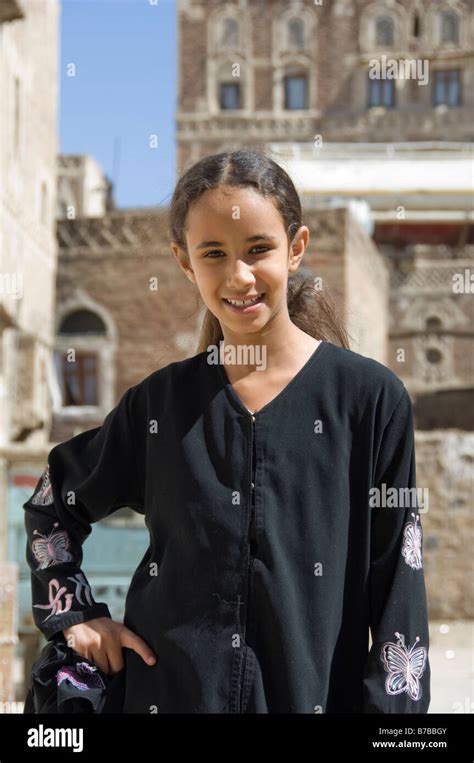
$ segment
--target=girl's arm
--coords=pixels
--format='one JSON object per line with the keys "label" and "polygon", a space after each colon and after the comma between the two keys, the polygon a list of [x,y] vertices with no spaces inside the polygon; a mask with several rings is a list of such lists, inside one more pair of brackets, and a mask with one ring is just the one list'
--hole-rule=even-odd
{"label": "girl's arm", "polygon": [[416,494],[415,450],[412,405],[407,390],[403,388],[402,394],[384,431],[375,468],[374,485],[378,490],[371,498],[380,497],[380,506],[371,505],[371,558],[369,578],[370,625],[373,642],[367,659],[363,687],[365,713],[427,713],[430,701],[430,669],[428,656],[429,636],[427,604],[423,569],[421,520],[419,511],[424,509]]}
{"label": "girl's arm", "polygon": [[56,446],[50,451],[47,464],[33,494],[24,504],[27,539],[26,558],[31,571],[33,615],[36,625],[48,640],[67,627],[101,617],[111,617],[107,604],[95,601],[89,584],[81,568],[82,558],[82,544],[91,532],[91,524],[104,518],[122,506],[130,506],[144,514],[144,480],[134,428],[134,421],[137,417],[137,386],[127,390],[117,405],[105,418],[102,426],[84,432]]}

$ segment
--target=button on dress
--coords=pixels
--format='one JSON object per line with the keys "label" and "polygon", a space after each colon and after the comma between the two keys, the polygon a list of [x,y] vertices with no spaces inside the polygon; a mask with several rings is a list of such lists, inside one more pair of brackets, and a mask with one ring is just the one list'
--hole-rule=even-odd
{"label": "button on dress", "polygon": [[430,699],[427,607],[422,557],[421,505],[417,498],[412,403],[403,383],[390,368],[352,351],[323,340],[306,363],[279,394],[254,414],[243,405],[222,366],[206,351],[155,371],[125,393],[101,425],[54,446],[33,494],[24,504],[27,539],[26,556],[31,572],[34,622],[48,640],[68,626],[110,614],[106,603],[96,602],[82,565],[82,546],[97,521],[128,505],[144,516],[150,543],[132,578],[125,602],[124,624],[147,642],[158,658],[151,667],[133,650],[123,648],[123,713],[427,713]]}

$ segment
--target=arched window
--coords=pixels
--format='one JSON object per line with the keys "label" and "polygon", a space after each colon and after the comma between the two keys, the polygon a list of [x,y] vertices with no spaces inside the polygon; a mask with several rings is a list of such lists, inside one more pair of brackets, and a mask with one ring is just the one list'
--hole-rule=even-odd
{"label": "arched window", "polygon": [[441,13],[440,22],[440,41],[443,43],[459,43],[459,18],[457,14],[451,11],[445,11]]}
{"label": "arched window", "polygon": [[106,327],[101,317],[89,310],[85,309],[81,309],[70,313],[62,320],[58,331],[59,335],[83,335],[92,334],[94,335],[106,333]]}
{"label": "arched window", "polygon": [[375,19],[375,41],[377,46],[392,46],[394,43],[394,24],[393,19],[389,16],[381,16]]}
{"label": "arched window", "polygon": [[287,46],[289,50],[300,50],[305,48],[305,36],[304,23],[302,19],[298,17],[293,17],[288,21],[287,28]]}
{"label": "arched window", "polygon": [[431,316],[426,319],[425,326],[426,330],[431,331],[436,331],[441,329],[442,327],[442,322],[440,318],[436,316]]}
{"label": "arched window", "polygon": [[239,24],[237,20],[233,18],[226,18],[221,21],[220,40],[220,48],[238,48],[239,44]]}
{"label": "arched window", "polygon": [[[99,374],[99,358],[97,350],[94,346],[89,347],[80,341],[77,350],[73,341],[67,350],[59,353],[60,371],[62,383],[63,406],[96,406],[99,402],[98,378]],[[101,317],[92,311],[85,309],[79,309],[70,313],[62,320],[58,330],[59,338],[74,337],[78,340],[107,335],[106,327]]]}

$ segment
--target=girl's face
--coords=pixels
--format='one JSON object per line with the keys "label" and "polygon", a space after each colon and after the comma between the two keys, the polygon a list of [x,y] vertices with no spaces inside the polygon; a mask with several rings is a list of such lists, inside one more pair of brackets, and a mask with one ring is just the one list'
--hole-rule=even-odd
{"label": "girl's face", "polygon": [[[176,244],[171,244],[172,251],[188,278],[197,285],[204,302],[220,323],[222,328],[236,335],[259,332],[266,324],[277,316],[289,321],[287,306],[287,285],[288,273],[296,270],[303,255],[308,241],[309,230],[303,225],[295,236],[289,251],[284,222],[271,199],[265,198],[251,188],[222,187],[205,192],[190,207],[186,220],[186,238],[189,256]],[[257,304],[240,307],[229,304],[228,300],[252,300],[258,298]]]}

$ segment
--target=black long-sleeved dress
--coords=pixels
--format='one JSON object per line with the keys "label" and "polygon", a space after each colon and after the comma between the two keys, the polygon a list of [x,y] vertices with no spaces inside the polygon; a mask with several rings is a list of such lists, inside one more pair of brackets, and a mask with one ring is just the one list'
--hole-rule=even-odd
{"label": "black long-sleeved dress", "polygon": [[33,494],[24,505],[35,623],[48,640],[65,627],[110,614],[106,604],[96,602],[82,567],[82,545],[95,523],[125,505],[144,515],[151,542],[133,576],[126,599],[124,624],[147,642],[158,658],[150,668],[135,651],[123,648],[123,713],[426,713],[430,701],[427,608],[422,559],[421,505],[416,490],[412,402],[401,380],[381,363],[323,340],[286,388],[254,415],[241,402],[222,367],[207,352],[167,365],[128,390],[101,425],[54,447]]}

